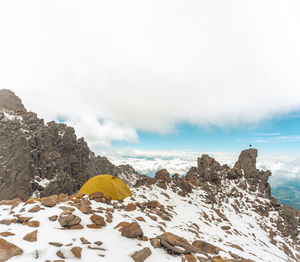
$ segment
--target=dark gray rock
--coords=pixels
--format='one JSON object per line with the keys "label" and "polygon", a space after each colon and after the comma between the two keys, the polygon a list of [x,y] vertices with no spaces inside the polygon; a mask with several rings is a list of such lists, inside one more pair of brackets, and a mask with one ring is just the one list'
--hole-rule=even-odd
{"label": "dark gray rock", "polygon": [[43,120],[38,118],[36,114],[31,112],[27,112],[19,98],[14,95],[14,93],[8,90],[0,90],[0,199],[7,199],[20,198],[24,201],[33,195],[40,197],[63,193],[71,194],[76,192],[89,178],[99,174],[112,174],[118,176],[125,173],[128,176],[132,174],[131,178],[138,175],[131,166],[117,167],[110,162],[107,158],[93,155],[83,138],[77,139],[74,129],[64,124],[55,123],[54,121],[50,122],[45,125]]}

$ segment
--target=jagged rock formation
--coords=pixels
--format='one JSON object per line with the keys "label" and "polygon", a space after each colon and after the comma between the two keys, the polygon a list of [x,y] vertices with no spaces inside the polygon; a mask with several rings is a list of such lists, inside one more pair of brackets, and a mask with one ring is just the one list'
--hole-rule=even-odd
{"label": "jagged rock formation", "polygon": [[17,112],[20,111],[27,111],[22,103],[21,99],[16,96],[11,90],[5,89],[0,89],[0,109],[3,108],[7,109],[8,110]]}
{"label": "jagged rock formation", "polygon": [[[8,90],[0,90],[0,199],[7,199],[20,198],[24,200],[35,194],[37,196],[46,196],[54,194],[65,193],[71,194],[77,191],[89,178],[98,174],[112,174],[118,176],[133,176],[138,173],[130,166],[121,166],[117,167],[104,157],[96,157],[90,150],[83,138],[77,139],[74,129],[64,124],[59,124],[52,121],[45,125],[43,120],[38,118],[36,114],[31,112],[27,112],[20,99],[12,92]],[[130,181],[136,181],[132,177]]]}
{"label": "jagged rock formation", "polygon": [[[231,168],[227,165],[221,165],[213,158],[205,154],[198,158],[197,163],[197,167],[191,167],[185,176],[180,177],[177,173],[170,178],[167,169],[160,170],[155,174],[154,178],[144,177],[137,181],[135,187],[156,185],[161,188],[166,189],[169,187],[180,196],[187,196],[195,190],[203,189],[206,193],[206,202],[212,205],[222,206],[224,201],[228,201],[229,198],[236,200],[243,197],[243,192],[252,194],[256,197],[260,197],[266,199],[266,205],[258,202],[252,202],[252,208],[262,216],[267,217],[273,209],[279,214],[279,219],[276,221],[278,230],[285,236],[295,239],[299,236],[300,216],[300,211],[294,209],[280,203],[273,197],[271,197],[271,188],[267,180],[271,174],[270,170],[264,171],[256,169],[257,149],[248,149],[242,151],[238,159],[233,168]],[[229,192],[226,192],[227,188],[231,188]],[[239,206],[238,200],[236,201],[237,207]]]}

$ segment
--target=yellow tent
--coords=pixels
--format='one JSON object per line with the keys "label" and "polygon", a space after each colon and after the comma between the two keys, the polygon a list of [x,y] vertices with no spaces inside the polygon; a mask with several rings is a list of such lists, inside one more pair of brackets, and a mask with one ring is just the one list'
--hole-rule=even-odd
{"label": "yellow tent", "polygon": [[113,201],[114,200],[123,199],[127,197],[132,195],[131,191],[130,190],[124,182],[118,178],[114,176],[105,174],[106,175],[100,175],[93,177],[86,182],[81,188],[78,193],[86,194],[90,194],[94,192],[98,192],[100,191],[105,195],[103,196],[111,197]]}

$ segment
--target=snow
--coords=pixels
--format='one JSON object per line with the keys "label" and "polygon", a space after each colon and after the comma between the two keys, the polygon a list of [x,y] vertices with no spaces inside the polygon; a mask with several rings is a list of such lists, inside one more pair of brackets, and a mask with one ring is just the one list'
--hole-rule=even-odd
{"label": "snow", "polygon": [[[274,224],[269,221],[271,217],[275,218],[279,216],[276,211],[271,211],[269,217],[263,217],[252,210],[251,203],[245,200],[267,203],[269,199],[261,198],[255,193],[250,194],[237,188],[238,191],[244,193],[242,197],[228,199],[223,202],[222,206],[216,206],[206,203],[206,192],[200,189],[195,190],[187,197],[181,197],[169,188],[165,191],[155,185],[148,187],[131,188],[135,200],[126,197],[123,204],[142,202],[150,200],[158,200],[173,217],[171,221],[164,221],[158,216],[158,221],[154,221],[138,208],[133,211],[128,212],[123,209],[115,209],[113,213],[113,223],[108,223],[103,229],[90,229],[85,226],[91,223],[90,215],[84,214],[76,208],[73,214],[81,218],[84,229],[78,230],[62,230],[58,221],[52,222],[47,217],[54,215],[59,215],[62,211],[59,206],[68,206],[68,203],[61,203],[54,207],[45,209],[35,213],[29,213],[28,210],[38,203],[25,205],[22,203],[13,210],[15,214],[20,213],[24,216],[33,216],[32,220],[41,221],[38,230],[38,243],[25,242],[22,237],[35,229],[22,224],[0,225],[0,232],[5,231],[16,232],[16,236],[7,237],[7,241],[14,243],[24,250],[24,254],[8,261],[41,261],[58,259],[56,252],[61,249],[68,261],[78,261],[70,251],[73,246],[82,246],[82,261],[97,261],[100,254],[105,256],[100,261],[132,261],[130,255],[145,247],[149,247],[153,254],[146,260],[147,262],[168,261],[181,261],[181,257],[168,255],[163,249],[155,249],[151,246],[150,241],[142,241],[123,237],[118,230],[113,228],[120,222],[133,222],[137,216],[143,217],[146,222],[138,221],[144,233],[149,239],[162,234],[161,225],[167,232],[171,232],[185,238],[190,242],[199,239],[206,241],[221,248],[220,256],[231,258],[229,251],[246,258],[261,262],[275,262],[293,261],[277,246],[271,244],[267,233],[260,225],[276,232],[278,241],[288,245],[289,239],[282,237]],[[103,241],[104,251],[88,249],[87,245],[83,245],[80,240],[82,236],[92,243],[91,246],[95,248],[94,241]],[[10,212],[10,206],[2,205],[0,209],[0,220],[14,217]],[[93,210],[103,210],[104,214],[96,213],[105,217],[105,209],[113,207],[103,203],[91,201]],[[226,188],[226,192],[230,192],[235,183],[229,181],[222,181],[222,188]],[[217,222],[219,216],[216,211],[217,209],[227,217],[228,221]],[[59,242],[66,245],[71,242],[72,246],[55,247],[48,244],[50,242]],[[236,212],[232,206],[235,200],[240,201],[240,212]],[[220,228],[224,225],[229,225],[231,234]],[[231,244],[239,245],[244,251],[234,248]],[[204,218],[204,212],[209,216],[209,221]],[[289,245],[292,251],[296,253],[295,247]],[[37,250],[39,259],[34,259]],[[20,212],[22,208],[26,208],[24,212]],[[165,222],[167,226],[163,226],[161,222]],[[216,192],[216,198],[220,194]],[[169,194],[168,198],[164,193]]]}
{"label": "snow", "polygon": [[16,116],[13,112],[9,111],[2,110],[2,111],[4,115],[4,119],[7,121],[17,121],[22,122],[23,120],[22,116],[17,115]]}

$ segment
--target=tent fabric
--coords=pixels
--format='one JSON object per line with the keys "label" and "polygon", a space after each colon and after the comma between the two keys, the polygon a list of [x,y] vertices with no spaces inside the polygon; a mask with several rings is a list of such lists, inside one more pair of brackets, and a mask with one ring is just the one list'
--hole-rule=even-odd
{"label": "tent fabric", "polygon": [[124,182],[118,178],[114,176],[106,174],[102,174],[104,175],[98,175],[88,180],[81,188],[78,193],[85,194],[90,194],[94,192],[98,192],[100,191],[107,197],[111,197],[113,201],[114,200],[123,199],[127,197],[132,195],[132,194],[130,190]]}

